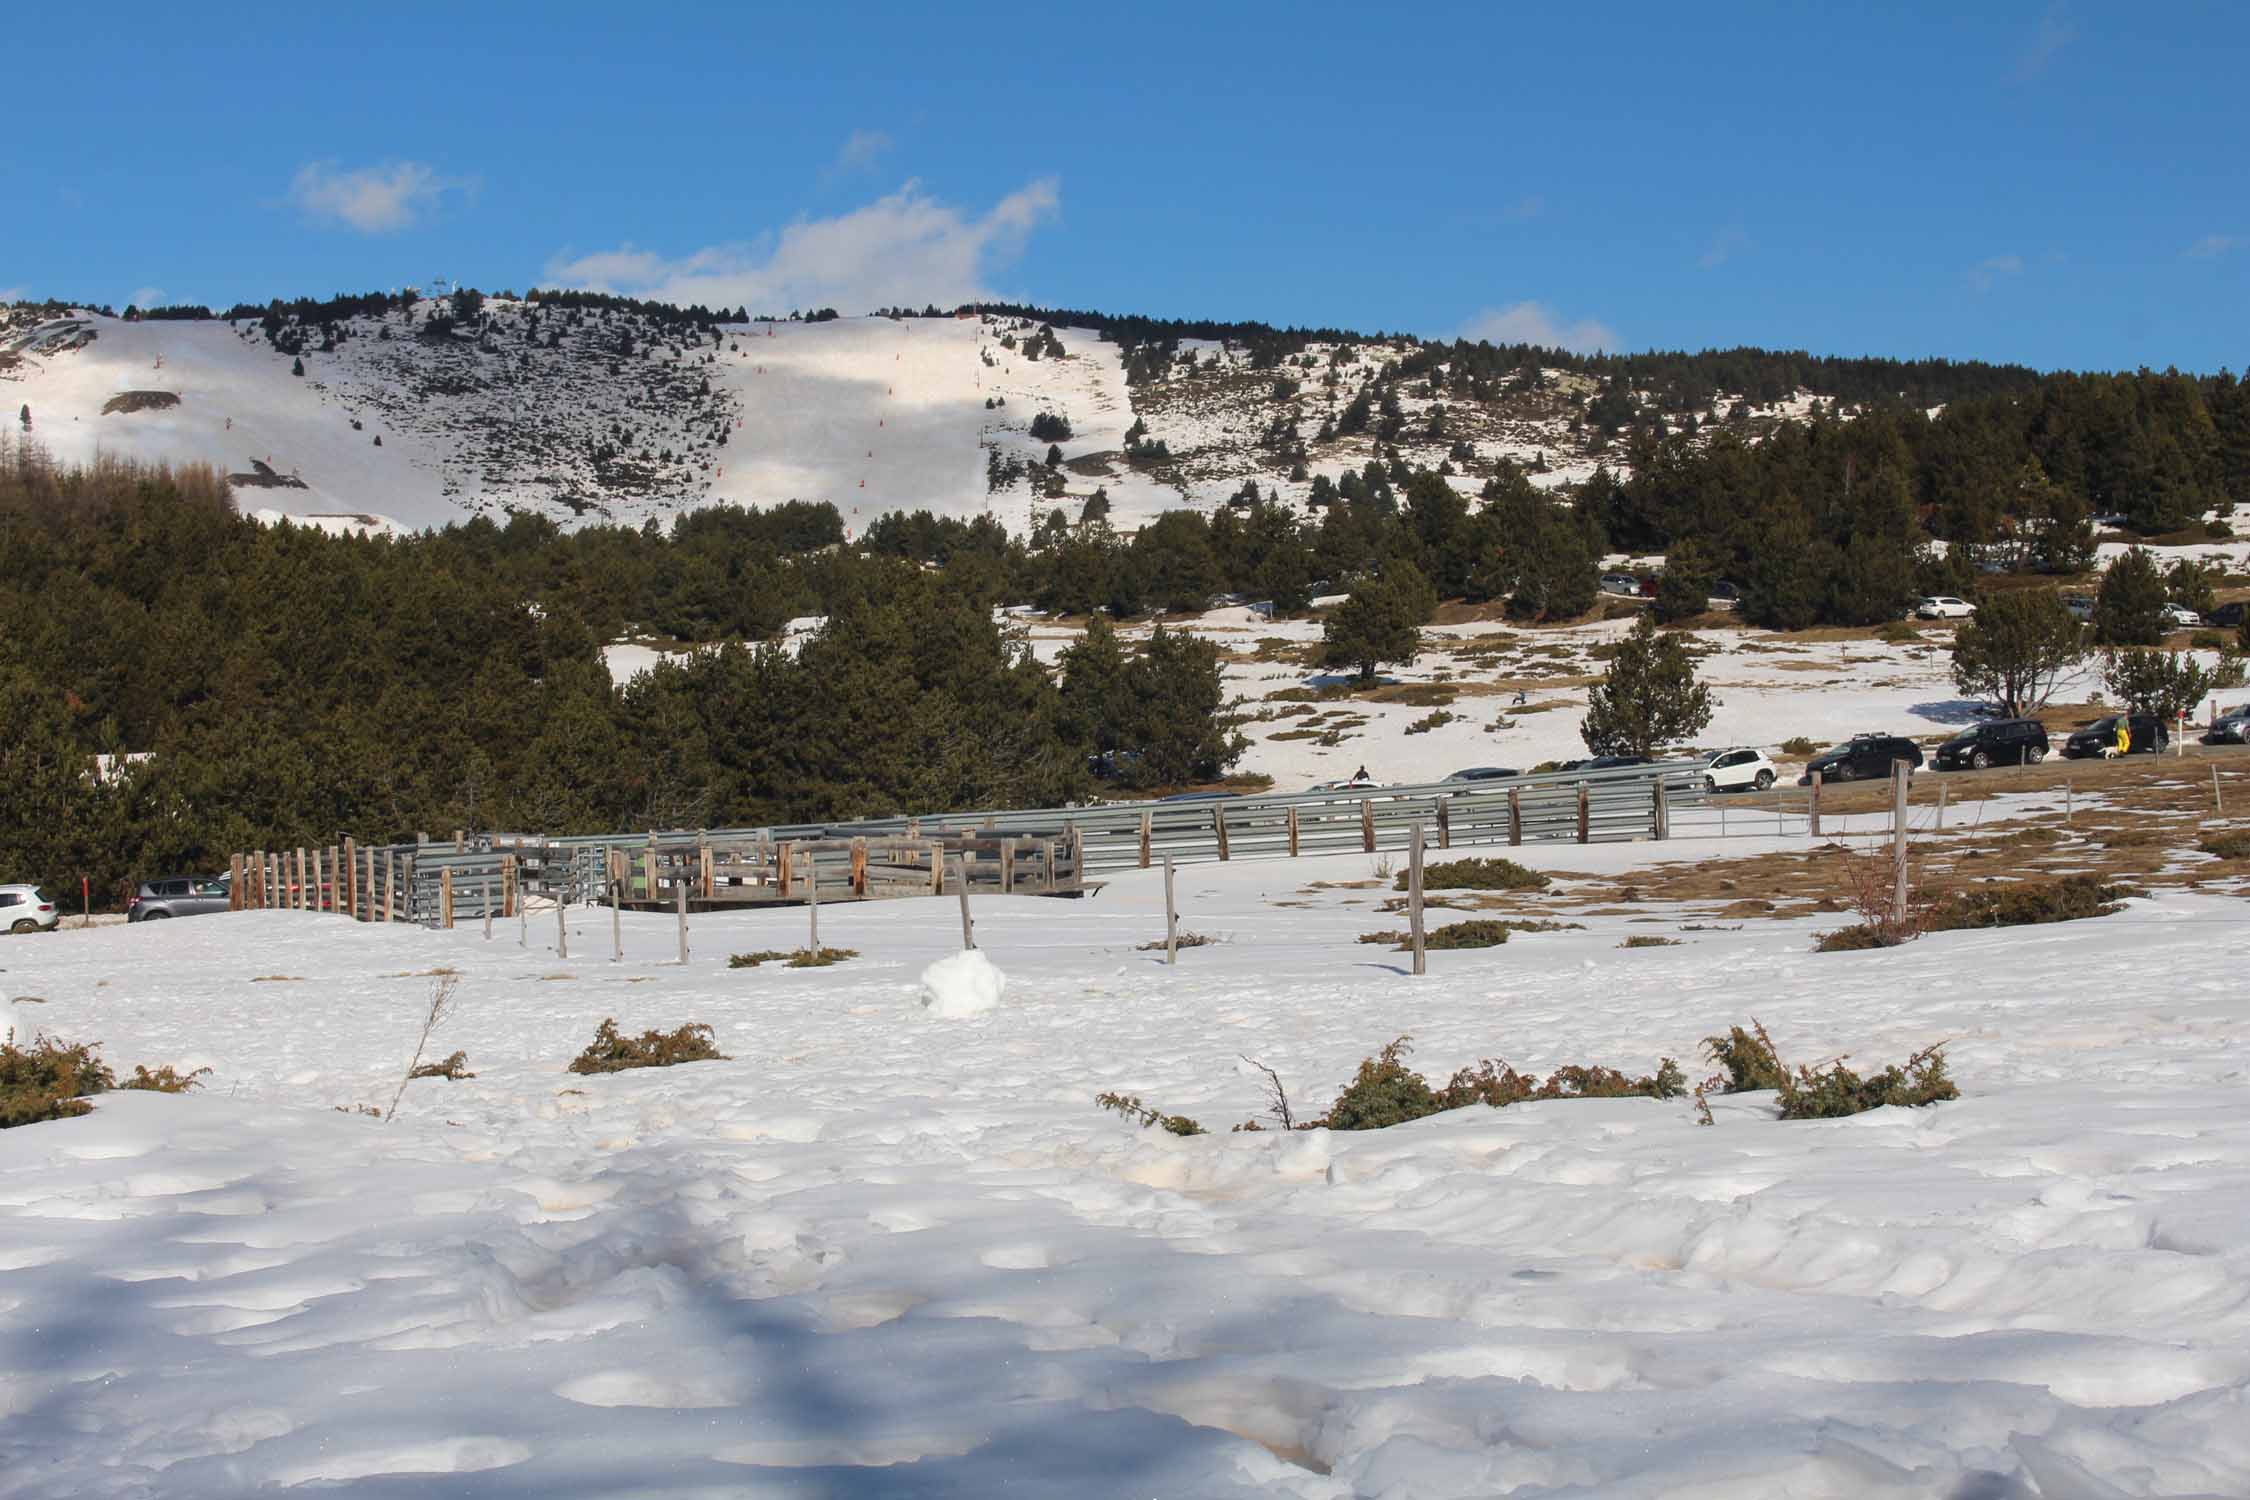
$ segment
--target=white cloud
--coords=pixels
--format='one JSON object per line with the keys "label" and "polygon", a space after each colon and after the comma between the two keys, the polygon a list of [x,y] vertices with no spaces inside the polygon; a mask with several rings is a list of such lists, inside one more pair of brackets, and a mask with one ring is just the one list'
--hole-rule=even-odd
{"label": "white cloud", "polygon": [[2250,240],[2237,236],[2221,234],[2211,234],[2203,237],[2189,246],[2184,253],[2187,257],[2202,259],[2214,259],[2250,244]]}
{"label": "white cloud", "polygon": [[1988,291],[1994,286],[1999,277],[2020,275],[2024,269],[2024,261],[2020,255],[2004,254],[1986,259],[1970,270],[1969,277],[1972,285],[1979,293]]}
{"label": "white cloud", "polygon": [[1006,197],[975,218],[931,197],[912,181],[885,197],[837,217],[799,221],[747,243],[722,244],[672,259],[628,244],[610,251],[551,258],[544,275],[550,283],[672,302],[773,312],[829,306],[853,312],[891,305],[953,304],[990,297],[986,272],[1018,255],[1031,231],[1059,211],[1058,181],[1042,177]]}
{"label": "white cloud", "polygon": [[1729,225],[1718,231],[1698,258],[1699,265],[1705,269],[1714,269],[1725,263],[1736,254],[1752,248],[1752,242],[1746,231],[1739,225]]}
{"label": "white cloud", "polygon": [[0,289],[0,303],[6,303],[26,300],[29,296],[28,288],[20,286],[12,286]]}
{"label": "white cloud", "polygon": [[2055,0],[2042,15],[2035,32],[2018,54],[2013,69],[2013,75],[2018,82],[2027,81],[2044,73],[2056,56],[2077,37],[2077,28],[2071,18],[2068,6]]}
{"label": "white cloud", "polygon": [[1621,350],[1622,343],[1616,331],[1598,320],[1586,319],[1566,323],[1559,321],[1552,309],[1541,303],[1527,300],[1503,307],[1483,309],[1460,330],[1460,338],[1503,344],[1525,344],[1563,349],[1580,353]]}
{"label": "white cloud", "polygon": [[134,290],[128,299],[128,305],[137,306],[143,310],[166,305],[166,294],[161,287],[143,286]]}
{"label": "white cloud", "polygon": [[292,180],[289,196],[309,220],[339,223],[364,233],[394,232],[411,226],[422,211],[434,206],[445,192],[469,189],[472,183],[444,177],[423,163],[403,162],[344,170],[335,161],[318,161],[301,167]]}
{"label": "white cloud", "polygon": [[882,155],[891,149],[894,143],[890,135],[880,130],[854,129],[847,138],[830,167],[831,173],[838,174],[871,168]]}

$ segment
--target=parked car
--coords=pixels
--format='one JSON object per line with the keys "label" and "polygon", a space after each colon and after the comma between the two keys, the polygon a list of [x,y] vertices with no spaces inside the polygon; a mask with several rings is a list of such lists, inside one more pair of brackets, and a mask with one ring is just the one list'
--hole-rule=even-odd
{"label": "parked car", "polygon": [[1924,596],[1917,601],[1915,612],[1918,617],[1930,620],[1971,618],[1975,613],[1975,607],[1966,601],[1952,596]]}
{"label": "parked car", "polygon": [[[2062,753],[2067,758],[2099,758],[2114,749],[2120,715],[2112,715],[2097,720],[2072,733],[2065,742]],[[2129,716],[2129,738],[2128,753],[2158,753],[2170,744],[2169,732],[2161,719],[2154,715],[2134,714]]]}
{"label": "parked car", "polygon": [[2082,623],[2091,622],[2097,604],[2094,596],[2082,594],[2064,595],[2063,603],[2066,611],[2072,619]]}
{"label": "parked car", "polygon": [[1841,781],[1888,776],[1894,763],[1904,761],[1911,768],[1920,768],[1924,754],[1915,742],[1902,736],[1868,733],[1859,735],[1820,753],[1810,760],[1798,784],[1809,785],[1814,772],[1820,773],[1824,781]]}
{"label": "parked car", "polygon": [[2191,629],[2201,627],[2204,623],[2203,617],[2195,611],[2177,603],[2167,603],[2161,613],[2167,627],[2173,629]]}
{"label": "parked car", "polygon": [[1603,592],[1631,597],[1637,597],[1639,593],[1639,581],[1634,575],[1626,573],[1607,573],[1600,576],[1599,585]]}
{"label": "parked car", "polygon": [[55,930],[60,920],[59,908],[40,887],[26,884],[0,885],[0,929],[16,935]]}
{"label": "parked car", "polygon": [[1480,782],[1512,778],[1522,774],[1518,770],[1510,768],[1488,767],[1469,767],[1450,774],[1443,779],[1448,782]]}
{"label": "parked car", "polygon": [[2250,743],[2250,703],[2220,713],[2203,737],[2204,743]]}
{"label": "parked car", "polygon": [[1657,595],[1662,582],[1660,574],[1652,574],[1639,579],[1637,592],[1640,597],[1653,600]]}
{"label": "parked car", "polygon": [[2047,731],[2037,720],[2026,718],[2001,718],[1974,725],[1938,746],[1931,759],[1934,770],[1970,768],[1981,770],[1996,764],[2033,764],[2043,759],[2050,747]]}
{"label": "parked car", "polygon": [[2241,625],[2246,613],[2250,613],[2250,604],[2242,600],[2223,604],[2214,609],[2207,618],[2211,625],[2227,628],[2237,628]]}
{"label": "parked car", "polygon": [[1777,778],[1776,768],[1763,752],[1751,748],[1737,747],[1717,752],[1706,761],[1704,772],[1705,786],[1711,790],[1764,790],[1772,786]]}
{"label": "parked car", "polygon": [[222,876],[217,878],[175,877],[143,882],[129,904],[127,914],[130,923],[223,912],[229,909],[229,879]]}
{"label": "parked car", "polygon": [[1739,587],[1732,582],[1721,580],[1711,585],[1707,597],[1708,606],[1713,609],[1733,609],[1738,608],[1741,596]]}
{"label": "parked car", "polygon": [[1643,765],[1653,763],[1644,757],[1613,755],[1605,755],[1562,762],[1557,766],[1557,770],[1566,772],[1610,769]]}

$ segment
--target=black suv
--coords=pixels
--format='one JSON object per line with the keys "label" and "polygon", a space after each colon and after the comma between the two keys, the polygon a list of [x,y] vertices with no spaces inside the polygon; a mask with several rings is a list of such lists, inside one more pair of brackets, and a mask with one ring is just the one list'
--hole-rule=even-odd
{"label": "black suv", "polygon": [[[2119,717],[2113,715],[2095,721],[2070,735],[2061,753],[2068,758],[2098,758],[2115,749]],[[2168,746],[2170,739],[2168,728],[2158,716],[2132,713],[2129,717],[2129,753],[2157,753]]]}
{"label": "black suv", "polygon": [[1893,762],[1902,761],[1917,769],[1923,762],[1923,753],[1915,741],[1895,735],[1863,734],[1822,752],[1810,760],[1798,785],[1809,785],[1813,774],[1818,771],[1826,783],[1889,776]]}
{"label": "black suv", "polygon": [[1958,769],[1965,766],[1980,770],[1996,764],[2033,764],[2044,758],[2051,746],[2044,726],[2034,719],[2012,718],[1989,721],[1973,726],[1938,746],[1931,760],[1934,768],[1942,770]]}

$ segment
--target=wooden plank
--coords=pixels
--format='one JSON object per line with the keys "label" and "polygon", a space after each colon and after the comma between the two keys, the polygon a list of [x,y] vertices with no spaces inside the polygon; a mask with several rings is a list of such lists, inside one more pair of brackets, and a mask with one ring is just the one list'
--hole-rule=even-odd
{"label": "wooden plank", "polygon": [[1580,780],[1577,787],[1577,807],[1576,842],[1582,845],[1589,842],[1590,804],[1589,783]]}
{"label": "wooden plank", "polygon": [[1450,849],[1450,820],[1449,813],[1451,796],[1439,796],[1436,806],[1436,824],[1439,849]]}
{"label": "wooden plank", "polygon": [[1409,899],[1412,969],[1413,975],[1420,976],[1426,973],[1424,909],[1424,832],[1418,822],[1412,830],[1409,865]]}
{"label": "wooden plank", "polygon": [[244,885],[244,857],[240,854],[234,854],[230,856],[229,873],[229,911],[239,911],[244,909],[245,890]]}
{"label": "wooden plank", "polygon": [[934,896],[942,896],[944,873],[942,841],[933,839],[926,842],[926,850],[930,863],[930,874],[929,893]]}
{"label": "wooden plank", "polygon": [[1371,853],[1376,850],[1376,840],[1371,801],[1363,798],[1360,803],[1363,851]]}
{"label": "wooden plank", "polygon": [[389,923],[395,920],[395,898],[398,874],[398,860],[395,852],[386,852],[386,874],[383,889],[383,922]]}
{"label": "wooden plank", "polygon": [[867,886],[868,848],[865,837],[854,837],[851,841],[851,861],[850,886],[853,892],[865,896]]}
{"label": "wooden plank", "polygon": [[777,887],[781,898],[786,899],[791,895],[793,846],[791,842],[785,841],[779,844],[776,864],[777,876]]}
{"label": "wooden plank", "polygon": [[1139,863],[1141,868],[1149,868],[1151,863],[1152,829],[1152,814],[1145,809],[1140,816],[1139,837]]}
{"label": "wooden plank", "polygon": [[1230,857],[1228,832],[1223,804],[1213,803],[1214,828],[1216,837],[1218,857],[1221,862],[1228,862]]}
{"label": "wooden plank", "polygon": [[1014,886],[1014,841],[1002,842],[999,852],[1000,883],[1002,894],[1012,894]]}
{"label": "wooden plank", "polygon": [[1509,836],[1508,841],[1511,846],[1520,845],[1522,841],[1522,813],[1520,789],[1511,787],[1507,793],[1509,824]]}
{"label": "wooden plank", "polygon": [[357,879],[358,867],[356,843],[352,836],[346,835],[342,841],[341,866],[343,878],[338,909],[346,914],[357,915]]}
{"label": "wooden plank", "polygon": [[516,916],[518,893],[517,887],[518,877],[517,855],[513,853],[503,854],[501,861],[501,899],[502,907],[501,914],[505,919]]}
{"label": "wooden plank", "polygon": [[1289,857],[1294,858],[1299,857],[1300,847],[1300,833],[1299,808],[1293,804],[1287,808],[1287,844]]}
{"label": "wooden plank", "polygon": [[450,866],[440,870],[440,925],[449,931],[454,925],[453,871]]}

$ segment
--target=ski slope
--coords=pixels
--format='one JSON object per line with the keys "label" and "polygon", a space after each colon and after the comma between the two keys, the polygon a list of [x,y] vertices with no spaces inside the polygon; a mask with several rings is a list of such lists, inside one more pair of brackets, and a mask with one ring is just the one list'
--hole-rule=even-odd
{"label": "ski slope", "polygon": [[[622,962],[612,962],[606,912],[572,912],[566,962],[549,911],[485,937],[264,911],[7,942],[13,1023],[102,1041],[111,1060],[211,1067],[192,1096],[104,1095],[91,1117],[0,1131],[0,1496],[199,1499],[303,1485],[367,1496],[1049,1496],[1436,1500],[1492,1496],[2070,1499],[2250,1494],[2250,1030],[2233,976],[2250,950],[2237,896],[2172,892],[2092,922],[1935,936],[1894,952],[1812,954],[1816,918],[1709,926],[1666,906],[1431,959],[1426,979],[1357,934],[1398,924],[1351,856],[1183,870],[1183,926],[1222,939],[1168,968],[1135,946],[1161,933],[1162,875],[1130,871],[1087,902],[979,899],[977,940],[1009,980],[995,1009],[941,1020],[917,1001],[918,975],[959,945],[950,901],[826,907],[821,937],[861,956],[829,970],[728,969],[727,953],[800,944],[802,911],[697,916],[683,967],[669,917],[626,916]],[[1962,1099],[1924,1110],[1785,1124],[1764,1093],[1719,1098],[1707,1129],[1684,1098],[1478,1106],[1374,1133],[1226,1133],[1265,1107],[1254,1056],[1316,1112],[1382,1042],[1412,1031],[1415,1066],[1437,1080],[1483,1056],[1542,1071],[1576,1061],[1643,1070],[1755,1015],[1793,1056],[1876,1066],[1946,1037]],[[563,1068],[606,1016],[630,1031],[706,1020],[729,1061],[587,1078]],[[414,1082],[390,1125],[351,1111],[390,1103],[440,968],[460,970],[457,1010],[429,1050],[465,1052],[474,1080]],[[1563,879],[1629,880],[1645,846],[1515,850]],[[1101,1090],[1138,1094],[1217,1132],[1183,1140],[1095,1109]],[[1621,952],[1623,937],[1655,931],[1683,946]]]}
{"label": "ski slope", "polygon": [[[1133,418],[1116,348],[1088,330],[1058,329],[1067,357],[1029,361],[1000,344],[1013,320],[863,318],[721,326],[719,345],[642,331],[635,356],[511,343],[527,306],[491,299],[489,340],[419,341],[405,317],[347,319],[352,336],[332,351],[305,350],[303,376],[246,321],[128,321],[80,312],[96,336],[80,348],[26,352],[0,375],[0,403],[32,409],[30,435],[62,463],[87,463],[104,454],[143,461],[203,462],[240,476],[267,465],[274,481],[237,480],[244,512],[319,521],[333,529],[416,529],[523,509],[571,524],[603,520],[635,525],[719,501],[754,506],[800,500],[833,502],[855,534],[883,511],[923,509],[964,520],[991,514],[1021,532],[1048,508],[1021,479],[997,495],[987,482],[988,454],[1042,464],[1049,446],[1027,435],[1033,417],[1050,410],[1073,422],[1070,456],[1120,447]],[[582,455],[623,428],[640,448],[674,455],[649,493],[603,488]],[[1128,526],[1184,501],[1181,492],[1122,470],[1114,479],[1073,480],[1080,492],[1107,483],[1117,523]],[[156,397],[147,409],[103,411],[117,397],[136,392]],[[537,439],[511,446],[499,440],[533,426]],[[653,370],[679,379],[665,391],[648,383]],[[431,371],[462,372],[433,391]],[[691,400],[680,394],[689,380],[709,385]],[[1057,502],[1074,514],[1084,495]]]}

